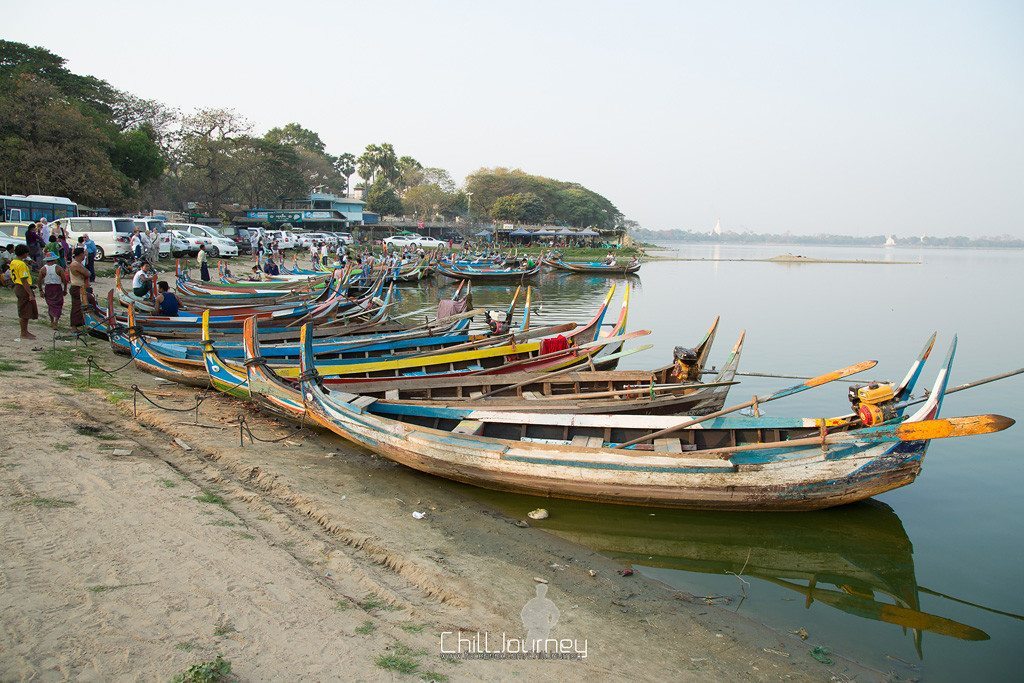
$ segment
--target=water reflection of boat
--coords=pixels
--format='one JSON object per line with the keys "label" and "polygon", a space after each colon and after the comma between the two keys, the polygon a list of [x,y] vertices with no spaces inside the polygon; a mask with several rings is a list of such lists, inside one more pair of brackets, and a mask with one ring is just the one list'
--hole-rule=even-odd
{"label": "water reflection of boat", "polygon": [[731,514],[660,509],[654,517],[644,508],[614,508],[614,523],[610,523],[606,506],[579,503],[561,508],[538,527],[632,564],[710,574],[730,573],[760,579],[804,595],[807,607],[816,601],[856,616],[897,625],[913,630],[915,645],[921,653],[921,633],[926,631],[965,640],[987,640],[990,636],[976,628],[921,610],[911,543],[897,514],[888,506],[875,500],[845,508],[795,515],[787,513]]}

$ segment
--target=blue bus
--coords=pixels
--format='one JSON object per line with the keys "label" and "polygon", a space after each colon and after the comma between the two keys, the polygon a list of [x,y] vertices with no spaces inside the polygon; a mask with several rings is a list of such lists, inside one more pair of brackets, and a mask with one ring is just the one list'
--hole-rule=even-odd
{"label": "blue bus", "polygon": [[60,197],[37,195],[0,195],[0,222],[22,222],[37,221],[42,218],[52,221],[57,219],[78,216],[78,205],[66,198]]}

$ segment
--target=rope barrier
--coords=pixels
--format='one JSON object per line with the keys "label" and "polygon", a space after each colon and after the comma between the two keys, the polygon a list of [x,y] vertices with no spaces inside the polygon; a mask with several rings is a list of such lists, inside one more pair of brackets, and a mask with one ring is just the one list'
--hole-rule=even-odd
{"label": "rope barrier", "polygon": [[240,442],[240,446],[244,447],[245,443],[245,436],[249,437],[251,443],[256,441],[270,444],[282,442],[303,430],[305,425],[305,413],[303,413],[299,426],[287,434],[276,439],[263,439],[254,435],[244,415],[240,413],[238,417]]}
{"label": "rope barrier", "polygon": [[195,405],[184,408],[172,408],[160,405],[147,396],[144,391],[135,384],[130,386],[133,392],[133,405],[134,417],[138,417],[137,401],[139,394],[150,404],[159,409],[169,412],[181,413],[194,411],[196,424],[198,424],[198,415],[199,409],[203,402],[211,396],[204,390],[195,397]]}

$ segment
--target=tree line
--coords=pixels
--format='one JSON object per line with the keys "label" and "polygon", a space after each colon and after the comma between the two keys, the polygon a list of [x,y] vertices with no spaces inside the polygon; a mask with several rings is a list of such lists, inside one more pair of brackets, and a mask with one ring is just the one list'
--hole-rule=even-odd
{"label": "tree line", "polygon": [[459,188],[445,169],[425,166],[412,157],[399,155],[391,143],[370,144],[360,153],[330,154],[319,134],[294,121],[259,134],[245,117],[230,108],[206,108],[190,113],[118,89],[102,79],[71,73],[62,57],[40,47],[0,39],[0,192],[7,194],[39,194],[69,196],[82,205],[129,212],[152,208],[201,211],[220,218],[243,208],[276,207],[316,190],[345,195],[358,173],[368,210],[385,215],[411,215],[424,219],[459,216],[529,223],[549,222],[579,226],[611,227],[623,219],[611,201],[583,186],[503,168],[481,169],[468,176],[465,188]]}

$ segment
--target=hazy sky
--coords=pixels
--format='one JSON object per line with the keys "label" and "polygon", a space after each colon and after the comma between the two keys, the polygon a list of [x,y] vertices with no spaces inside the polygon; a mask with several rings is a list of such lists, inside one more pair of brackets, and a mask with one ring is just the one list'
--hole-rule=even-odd
{"label": "hazy sky", "polygon": [[1002,2],[602,2],[521,1],[217,2],[0,1],[0,36],[44,46],[68,58],[72,70],[106,79],[120,88],[185,109],[208,106],[234,107],[262,130],[294,120],[319,132],[332,153],[360,152],[367,143],[387,141],[427,165],[446,167],[457,180],[480,166],[508,166],[581,183],[606,195],[628,216],[651,228],[710,228],[719,216],[724,228],[766,231],[927,234],[1024,234],[1024,2]]}

